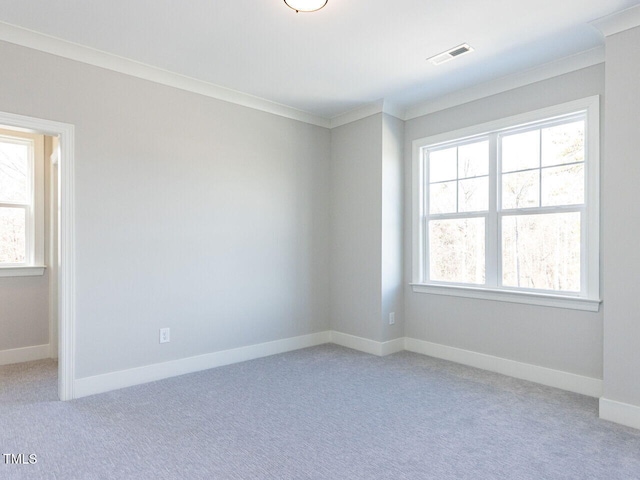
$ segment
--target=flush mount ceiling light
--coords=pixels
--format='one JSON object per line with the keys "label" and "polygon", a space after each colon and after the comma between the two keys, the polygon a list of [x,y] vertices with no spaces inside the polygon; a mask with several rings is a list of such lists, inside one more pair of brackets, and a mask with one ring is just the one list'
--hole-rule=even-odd
{"label": "flush mount ceiling light", "polygon": [[328,2],[328,0],[284,0],[285,4],[297,12],[313,12],[322,9]]}

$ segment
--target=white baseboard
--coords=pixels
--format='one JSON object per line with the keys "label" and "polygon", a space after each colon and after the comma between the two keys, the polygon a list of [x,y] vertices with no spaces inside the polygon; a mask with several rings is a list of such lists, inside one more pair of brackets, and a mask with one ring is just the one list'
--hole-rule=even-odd
{"label": "white baseboard", "polygon": [[0,351],[0,365],[5,365],[50,358],[50,345],[46,344],[47,345],[41,345]]}
{"label": "white baseboard", "polygon": [[[601,380],[466,350],[410,338],[400,338],[385,342],[380,342],[335,331],[326,331],[317,333],[212,353],[79,379],[74,381],[74,398],[82,397],[208,369],[327,343],[331,343],[378,356],[384,356],[405,350],[447,360],[573,392],[594,397],[600,397],[602,393],[602,384]],[[43,359],[48,356],[49,345],[31,348],[43,348]],[[636,415],[640,426],[640,412],[626,416]],[[640,407],[627,406],[626,411],[630,408],[640,411]],[[0,352],[0,365],[2,362],[4,352]],[[609,419],[618,418],[612,413]],[[630,424],[625,420],[617,423]],[[613,411],[614,407],[608,406],[609,410]]]}
{"label": "white baseboard", "polygon": [[398,338],[393,340],[381,343],[381,355],[386,356],[395,353],[400,352],[405,350],[405,338]]}
{"label": "white baseboard", "polygon": [[599,403],[599,415],[601,419],[606,420],[630,427],[640,429],[640,406],[620,402],[604,398],[600,398]]}
{"label": "white baseboard", "polygon": [[384,356],[404,350],[404,338],[401,338],[385,342],[379,342],[361,337],[334,331],[331,331],[331,342],[338,345],[378,356]]}
{"label": "white baseboard", "polygon": [[602,395],[602,380],[561,371],[484,354],[410,338],[405,338],[405,349],[409,351],[447,360],[486,370],[537,383],[597,398]]}
{"label": "white baseboard", "polygon": [[237,348],[141,367],[78,379],[74,381],[74,398],[78,398],[145,383],[208,369],[263,357],[318,345],[330,342],[331,335],[329,331],[317,333]]}

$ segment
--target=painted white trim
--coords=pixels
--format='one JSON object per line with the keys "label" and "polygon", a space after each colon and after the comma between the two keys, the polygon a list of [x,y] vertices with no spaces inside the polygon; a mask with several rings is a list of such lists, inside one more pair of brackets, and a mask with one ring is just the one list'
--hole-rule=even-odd
{"label": "painted white trim", "polygon": [[512,74],[467,88],[455,91],[424,102],[420,102],[405,108],[383,98],[333,117],[329,121],[329,128],[334,128],[357,121],[378,113],[386,113],[404,121],[411,120],[426,115],[518,88],[603,63],[605,62],[605,47],[599,47],[566,57],[520,72]]}
{"label": "painted white trim", "polygon": [[380,113],[384,111],[384,100],[379,100],[363,106],[362,106],[331,118],[330,123],[330,128],[333,129],[368,117]]}
{"label": "painted white trim", "polygon": [[384,356],[404,350],[450,361],[553,387],[593,397],[600,397],[602,393],[602,380],[498,357],[407,337],[397,339],[387,342],[379,342],[364,338],[335,331],[331,331],[331,343],[378,356]]}
{"label": "painted white trim", "polygon": [[34,276],[42,276],[46,268],[45,266],[4,266],[0,268],[0,277],[11,277]]}
{"label": "painted white trim", "polygon": [[405,350],[405,338],[401,337],[390,341],[382,342],[380,348],[381,356],[385,356],[400,352]]}
{"label": "painted white trim", "polygon": [[10,24],[0,21],[0,40],[110,70],[146,80],[228,102],[326,128],[330,127],[330,121],[322,117],[245,93],[175,73],[92,48]]}
{"label": "painted white trim", "polygon": [[91,395],[186,374],[272,355],[323,344],[330,341],[331,335],[329,331],[317,333],[253,345],[186,358],[120,371],[78,379],[74,383],[74,398],[78,398]]}
{"label": "painted white trim", "polygon": [[331,129],[339,127],[368,117],[380,113],[385,113],[401,120],[403,120],[404,110],[396,107],[396,106],[383,99],[381,99],[357,108],[331,118],[330,123],[330,127]]}
{"label": "painted white trim", "polygon": [[397,104],[388,100],[384,100],[383,105],[383,112],[394,117],[400,120],[404,121],[405,109]]}
{"label": "painted white trim", "polygon": [[601,419],[613,422],[630,427],[640,429],[640,406],[619,402],[602,397],[599,401],[599,416]]}
{"label": "painted white trim", "polygon": [[406,121],[477,100],[565,74],[605,62],[605,52],[604,47],[599,47],[575,55],[563,58],[523,72],[519,72],[441,96],[428,101],[419,103],[406,109],[402,119]]}
{"label": "painted white trim", "polygon": [[291,119],[326,128],[334,128],[366,117],[378,113],[383,112],[405,121],[482,98],[604,62],[604,48],[600,47],[542,65],[525,71],[512,74],[423,102],[418,103],[407,108],[392,103],[386,100],[378,100],[334,117],[330,119],[242,92],[155,67],[106,52],[4,22],[0,22],[0,40],[91,65],[172,87]]}
{"label": "painted white trim", "polygon": [[626,30],[640,26],[640,5],[637,5],[596,20],[589,23],[595,28],[601,32],[606,37],[619,33]]}
{"label": "painted white trim", "polygon": [[19,348],[8,350],[0,350],[0,365],[5,365],[39,360],[49,358],[50,350],[50,346],[48,345],[42,345]]}
{"label": "painted white trim", "polygon": [[75,376],[76,305],[75,246],[75,130],[73,125],[52,123],[51,126],[56,128],[60,139],[60,158],[58,166],[59,184],[59,210],[60,214],[58,226],[59,235],[58,262],[58,334],[59,396],[61,400],[69,400],[74,398],[73,383]]}
{"label": "painted white trim", "polygon": [[493,289],[488,289],[454,285],[450,286],[421,284],[416,283],[411,285],[414,293],[421,293],[488,300],[512,303],[525,304],[595,312],[599,311],[601,300],[597,299],[588,299],[575,297],[514,291]]}
{"label": "painted white trim", "polygon": [[[414,147],[431,146],[435,146],[449,142],[460,141],[472,137],[484,135],[493,132],[540,121],[558,116],[567,115],[581,111],[587,111],[589,115],[598,117],[600,96],[594,95],[588,97],[527,112],[455,130],[413,140]],[[596,140],[600,137],[596,135]]]}
{"label": "painted white trim", "polygon": [[49,302],[49,332],[50,358],[58,359],[58,283],[58,240],[59,236],[58,227],[58,191],[59,187],[58,176],[58,164],[60,155],[57,138],[53,138],[51,142],[51,146],[56,146],[50,156],[48,190],[49,188],[48,211],[48,246],[49,280],[48,284]]}
{"label": "painted white trim", "polygon": [[0,277],[8,276],[39,276],[45,272],[40,273],[40,269],[11,270],[12,267],[39,267],[45,265],[44,248],[45,243],[44,232],[45,203],[44,198],[44,136],[37,133],[28,132],[0,127],[0,136],[6,141],[19,144],[29,149],[28,168],[29,173],[27,181],[28,198],[16,204],[6,203],[0,203],[0,206],[23,208],[25,215],[26,226],[25,233],[25,256],[24,263],[20,265],[2,265],[0,273]]}
{"label": "painted white trim", "polygon": [[31,131],[60,138],[59,184],[60,188],[59,248],[58,291],[59,298],[58,307],[59,330],[58,349],[58,392],[61,400],[69,400],[73,398],[73,389],[75,365],[75,316],[76,312],[75,277],[75,158],[74,154],[75,136],[74,126],[70,124],[24,116],[0,111],[0,125]]}
{"label": "painted white trim", "polygon": [[[600,231],[599,227],[600,123],[599,95],[588,97],[452,131],[413,140],[412,145],[412,284],[414,292],[464,297],[592,311],[598,311],[600,303],[599,246]],[[423,149],[440,146],[452,142],[459,143],[483,136],[495,139],[504,130],[576,113],[586,111],[585,126],[588,140],[585,146],[587,153],[585,203],[585,219],[583,223],[582,258],[581,262],[583,266],[580,295],[564,295],[557,293],[527,292],[523,290],[512,290],[501,287],[497,281],[501,277],[487,261],[487,279],[492,279],[497,283],[474,287],[459,284],[449,285],[428,282],[425,274],[428,270],[426,250],[427,238],[426,222],[430,218],[427,214],[427,193],[424,189],[428,182],[425,171]],[[488,216],[501,213],[493,208],[488,211]],[[496,244],[487,244],[487,248],[496,249]],[[543,212],[543,208],[538,207],[535,212]],[[497,245],[499,255],[500,242],[498,238]]]}
{"label": "painted white trim", "polygon": [[602,395],[602,380],[516,361],[462,349],[411,338],[405,338],[405,350],[466,365],[545,385],[597,398]]}
{"label": "painted white trim", "polygon": [[363,352],[378,356],[384,356],[404,350],[404,339],[401,338],[385,342],[380,342],[356,336],[335,331],[331,331],[331,343]]}
{"label": "painted white trim", "polygon": [[[331,343],[377,356],[385,356],[405,350],[462,364],[594,397],[599,397],[602,393],[602,380],[592,378],[447,346],[410,338],[404,337],[385,342],[379,342],[364,338],[335,331],[325,331],[312,334],[253,345],[115,372],[88,377],[75,380],[73,390],[74,398],[82,397],[213,368],[323,344]],[[43,358],[47,356],[45,351]]]}

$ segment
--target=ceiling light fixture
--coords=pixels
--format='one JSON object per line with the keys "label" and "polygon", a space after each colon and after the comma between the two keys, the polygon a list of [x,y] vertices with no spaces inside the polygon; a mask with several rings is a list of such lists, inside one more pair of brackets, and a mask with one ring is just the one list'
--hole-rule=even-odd
{"label": "ceiling light fixture", "polygon": [[322,9],[328,2],[328,0],[284,0],[284,3],[289,7],[297,12],[313,12]]}

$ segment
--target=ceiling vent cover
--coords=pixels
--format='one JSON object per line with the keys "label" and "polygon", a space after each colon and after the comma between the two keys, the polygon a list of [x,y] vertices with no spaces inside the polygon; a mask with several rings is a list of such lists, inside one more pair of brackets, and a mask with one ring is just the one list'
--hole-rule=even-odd
{"label": "ceiling vent cover", "polygon": [[428,61],[435,65],[439,65],[460,56],[473,51],[473,48],[467,44],[462,44],[451,49],[447,51],[434,56],[428,59]]}

